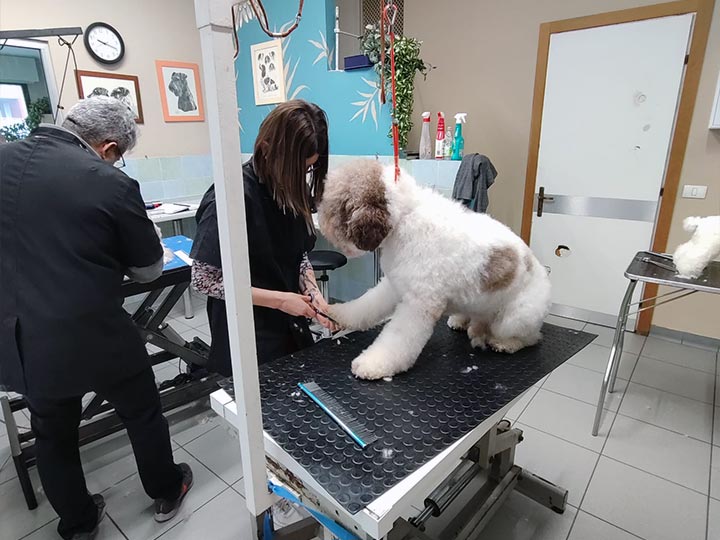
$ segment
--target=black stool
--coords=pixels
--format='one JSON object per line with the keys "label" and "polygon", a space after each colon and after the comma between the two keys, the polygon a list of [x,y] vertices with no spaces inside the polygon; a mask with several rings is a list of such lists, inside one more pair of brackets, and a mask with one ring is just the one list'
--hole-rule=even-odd
{"label": "black stool", "polygon": [[347,264],[347,258],[342,254],[338,252],[329,250],[315,250],[308,254],[309,260],[316,272],[322,273],[317,279],[321,293],[326,300],[329,301],[329,277],[327,273],[329,271],[335,270]]}

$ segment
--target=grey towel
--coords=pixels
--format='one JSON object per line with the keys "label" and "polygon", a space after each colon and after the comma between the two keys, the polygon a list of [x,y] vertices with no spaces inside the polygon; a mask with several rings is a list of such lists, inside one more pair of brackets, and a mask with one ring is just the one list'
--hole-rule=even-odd
{"label": "grey towel", "polygon": [[497,176],[497,171],[487,156],[476,153],[464,156],[457,173],[452,194],[453,199],[460,200],[473,211],[485,213],[489,204],[488,191]]}

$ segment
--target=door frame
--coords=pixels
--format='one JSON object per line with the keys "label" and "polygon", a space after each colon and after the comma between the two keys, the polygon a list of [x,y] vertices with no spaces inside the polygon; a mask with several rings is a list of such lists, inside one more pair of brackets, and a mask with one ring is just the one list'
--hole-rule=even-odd
{"label": "door frame", "polygon": [[[694,13],[695,17],[685,73],[682,83],[675,124],[671,139],[669,152],[652,243],[652,251],[662,252],[666,250],[677,194],[705,53],[712,17],[715,0],[681,0],[665,3],[544,23],[540,25],[533,100],[521,230],[521,238],[530,246],[532,222],[547,71],[551,35],[571,31],[664,17]],[[640,313],[635,328],[640,334],[648,334],[651,325],[653,308]],[[657,295],[658,285],[646,284],[642,296],[643,301]],[[655,305],[653,300],[647,305]]]}

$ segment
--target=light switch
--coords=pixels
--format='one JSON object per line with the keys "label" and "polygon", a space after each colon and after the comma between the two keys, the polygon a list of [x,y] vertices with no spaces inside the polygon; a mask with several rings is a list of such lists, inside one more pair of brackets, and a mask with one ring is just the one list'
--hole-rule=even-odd
{"label": "light switch", "polygon": [[707,186],[703,185],[683,185],[682,198],[688,198],[705,199],[707,192]]}

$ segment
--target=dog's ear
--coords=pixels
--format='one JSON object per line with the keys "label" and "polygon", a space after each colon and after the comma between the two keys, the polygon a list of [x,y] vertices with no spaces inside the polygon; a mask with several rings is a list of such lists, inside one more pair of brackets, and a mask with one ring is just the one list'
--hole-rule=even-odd
{"label": "dog's ear", "polygon": [[391,229],[390,215],[385,185],[382,178],[383,168],[377,161],[363,160],[349,165],[354,169],[356,186],[360,186],[356,193],[348,202],[347,213],[348,217],[347,226],[348,239],[360,249],[366,251],[372,251],[378,248]]}

